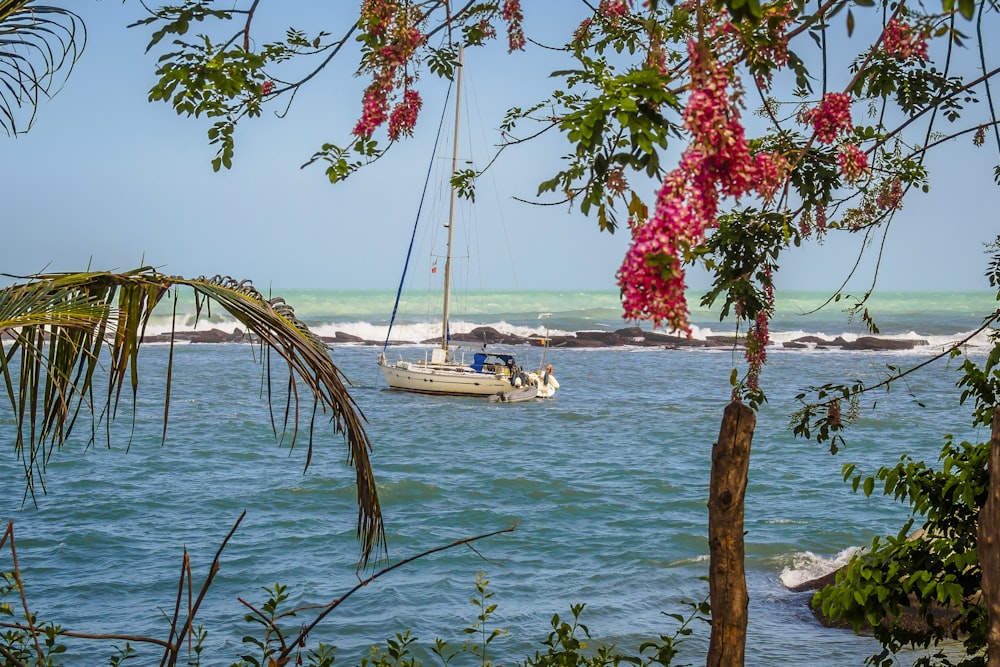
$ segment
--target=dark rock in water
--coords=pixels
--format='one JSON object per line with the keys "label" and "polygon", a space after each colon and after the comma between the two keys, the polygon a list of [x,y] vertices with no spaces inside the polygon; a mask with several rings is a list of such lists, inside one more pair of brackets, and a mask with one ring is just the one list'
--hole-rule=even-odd
{"label": "dark rock in water", "polygon": [[665,334],[654,332],[645,332],[643,335],[647,343],[676,345],[685,346],[690,346],[695,345],[700,346],[702,342],[685,336],[669,334]]}
{"label": "dark rock in water", "polygon": [[210,343],[237,342],[242,339],[242,331],[232,333],[213,328],[207,331],[193,331],[178,333],[176,337],[182,340],[188,340],[193,343]]}
{"label": "dark rock in water", "polygon": [[[742,337],[729,335],[712,335],[703,340],[680,335],[643,330],[639,327],[628,327],[612,331],[579,331],[573,334],[544,337],[535,333],[529,337],[503,333],[492,327],[480,326],[467,333],[453,334],[451,339],[457,343],[484,345],[524,345],[572,348],[591,348],[629,346],[671,348],[731,347],[742,345]],[[910,350],[918,346],[928,345],[928,341],[915,339],[902,340],[865,336],[849,342],[840,336],[830,340],[816,336],[804,336],[782,344],[785,349],[806,349],[812,344],[817,350],[830,349],[877,351]],[[257,337],[238,328],[231,333],[215,328],[208,330],[181,331],[174,334],[174,340],[196,343],[258,343]],[[381,346],[384,341],[372,341],[341,331],[336,331],[334,336],[321,336],[321,340],[328,344],[347,344]],[[440,345],[440,336],[419,341],[392,341],[387,344],[393,346],[421,344],[426,345]],[[155,336],[145,336],[142,342],[167,343],[172,339],[170,333],[162,333]]]}
{"label": "dark rock in water", "polygon": [[575,346],[582,347],[615,346],[632,345],[637,344],[631,335],[622,335],[620,331],[613,332],[593,331],[581,331],[576,333],[575,337],[578,342]]}
{"label": "dark rock in water", "polygon": [[[452,334],[451,340],[461,342],[472,342],[482,344],[523,344],[527,342],[527,339],[516,335],[502,333],[492,327],[477,327],[467,333],[461,334]],[[437,343],[441,338],[437,338]]]}
{"label": "dark rock in water", "polygon": [[845,342],[841,347],[846,350],[908,350],[912,349],[916,346],[921,346],[929,344],[924,340],[906,340],[888,339],[872,337],[859,337],[855,342]]}
{"label": "dark rock in water", "polygon": [[[652,332],[647,332],[636,326],[637,327],[631,327],[619,329],[612,333],[617,336],[623,338],[644,338]],[[581,334],[586,332],[577,332]]]}
{"label": "dark rock in water", "polygon": [[704,345],[704,341],[695,341],[681,336],[645,331],[638,327],[628,327],[611,332],[601,331],[579,331],[573,336],[553,337],[562,345],[568,347],[634,346],[657,347],[667,345],[673,346]]}
{"label": "dark rock in water", "polygon": [[622,345],[657,346],[695,346],[699,347],[704,346],[704,341],[692,339],[685,336],[648,331],[644,331],[637,327],[615,330],[614,335],[620,340]]}
{"label": "dark rock in water", "polygon": [[735,336],[714,335],[706,337],[706,346],[713,347],[730,347],[741,344],[741,340]]}
{"label": "dark rock in water", "polygon": [[577,336],[552,336],[550,346],[552,347],[575,348],[593,348],[606,347],[610,345],[608,342],[592,338],[581,338]]}
{"label": "dark rock in water", "polygon": [[[243,329],[235,328],[233,332],[229,332],[214,328],[209,330],[199,330],[181,331],[173,333],[173,341],[180,342],[202,343],[206,344],[217,343],[248,343],[256,341],[256,337],[244,333]],[[151,336],[143,336],[142,343],[168,343],[172,340],[169,332]]]}
{"label": "dark rock in water", "polygon": [[800,343],[826,344],[830,341],[821,337],[812,335],[804,336],[795,339],[791,342]]}
{"label": "dark rock in water", "polygon": [[621,337],[619,332],[609,333],[611,332],[586,330],[576,332],[575,336],[577,339],[596,340],[607,342],[617,339]]}
{"label": "dark rock in water", "polygon": [[841,570],[838,569],[831,572],[818,578],[803,582],[794,586],[787,587],[789,591],[797,592],[801,592],[821,589],[828,585],[835,583],[837,573]]}
{"label": "dark rock in water", "polygon": [[364,342],[364,339],[358,336],[350,334],[340,331],[336,331],[332,342],[339,343],[359,343]]}
{"label": "dark rock in water", "polygon": [[797,338],[793,341],[784,343],[783,347],[791,349],[800,349],[805,347],[809,344],[814,344],[819,349],[840,348],[844,350],[869,350],[878,351],[909,350],[918,346],[929,345],[926,340],[911,339],[907,340],[889,339],[867,336],[860,337],[854,341],[847,341],[842,336],[838,336],[832,340],[828,340],[821,337],[809,335]]}

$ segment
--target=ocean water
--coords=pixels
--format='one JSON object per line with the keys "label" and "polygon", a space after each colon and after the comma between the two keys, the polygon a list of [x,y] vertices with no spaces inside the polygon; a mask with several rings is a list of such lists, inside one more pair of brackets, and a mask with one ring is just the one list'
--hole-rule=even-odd
{"label": "ocean water", "polygon": [[[602,348],[548,350],[561,390],[552,400],[512,404],[388,391],[375,364],[378,346],[344,345],[330,348],[368,422],[387,538],[389,564],[460,539],[515,526],[515,531],[424,557],[384,575],[346,599],[309,637],[337,646],[337,664],[358,664],[371,645],[411,628],[426,664],[438,664],[426,651],[436,637],[460,644],[478,611],[471,604],[477,572],[485,572],[498,605],[491,623],[510,632],[489,645],[494,663],[511,665],[540,649],[553,613],[568,618],[571,604],[586,603],[583,619],[597,643],[613,643],[626,652],[677,627],[667,614],[682,613],[707,594],[707,496],[711,452],[729,395],[728,376],[741,355],[729,349]],[[52,458],[38,503],[24,502],[23,470],[11,450],[10,408],[0,409],[0,434],[9,447],[0,461],[0,520],[14,522],[17,551],[33,613],[77,632],[167,635],[185,548],[190,556],[196,594],[223,539],[244,510],[247,515],[221,556],[221,567],[196,618],[209,631],[203,665],[230,665],[243,651],[245,601],[259,608],[266,599],[263,586],[288,585],[289,605],[322,604],[342,596],[358,582],[353,478],[343,441],[318,419],[311,465],[304,471],[307,441],[275,443],[253,347],[239,344],[178,345],[167,442],[160,446],[165,345],[144,347],[135,422],[128,409],[89,447],[87,423]],[[808,593],[790,593],[788,586],[831,571],[877,535],[897,532],[907,509],[885,498],[854,495],[840,474],[849,461],[868,471],[895,463],[904,452],[933,462],[948,432],[965,441],[989,438],[969,428],[969,408],[957,405],[957,361],[940,360],[906,381],[865,399],[859,421],[847,433],[847,447],[834,457],[818,443],[793,438],[786,426],[802,386],[861,379],[874,384],[889,364],[906,366],[974,330],[996,305],[989,293],[884,295],[871,306],[884,336],[927,341],[912,351],[886,353],[783,349],[779,343],[807,333],[850,338],[866,331],[835,308],[802,316],[822,300],[818,294],[795,294],[780,300],[762,383],[769,400],[757,416],[746,505],[746,568],[751,601],[747,665],[859,665],[879,648],[873,639],[818,625],[807,608]],[[615,293],[506,292],[465,303],[451,330],[486,324],[517,333],[613,330],[623,326]],[[325,336],[343,331],[374,340],[385,339],[393,292],[282,291],[301,318]],[[395,340],[415,340],[436,311],[411,297],[397,320]],[[113,643],[70,642],[65,665],[105,665]],[[696,621],[678,664],[703,663],[710,628]],[[732,326],[709,312],[694,311],[695,336],[732,333]],[[529,367],[539,361],[540,348],[514,347]],[[156,649],[138,645],[140,665],[158,663]],[[398,345],[391,354],[423,355],[424,346]],[[197,328],[234,326],[217,315]],[[987,341],[981,335],[968,349],[981,358]],[[306,611],[285,624],[290,628],[313,617]],[[0,569],[9,570],[10,549],[2,548]],[[153,323],[152,333],[167,326],[169,313]]]}

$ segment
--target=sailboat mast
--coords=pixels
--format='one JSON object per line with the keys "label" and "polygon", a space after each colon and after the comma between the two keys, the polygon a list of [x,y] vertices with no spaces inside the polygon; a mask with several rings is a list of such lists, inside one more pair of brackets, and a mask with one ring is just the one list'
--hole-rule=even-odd
{"label": "sailboat mast", "polygon": [[[448,344],[451,277],[452,247],[454,232],[456,198],[457,194],[453,184],[451,190],[448,224],[446,259],[444,269],[443,310],[442,325],[441,350],[448,351]],[[453,152],[451,171],[451,179],[457,172],[461,100],[464,53],[464,47],[460,47],[458,61],[456,88],[456,95]]]}

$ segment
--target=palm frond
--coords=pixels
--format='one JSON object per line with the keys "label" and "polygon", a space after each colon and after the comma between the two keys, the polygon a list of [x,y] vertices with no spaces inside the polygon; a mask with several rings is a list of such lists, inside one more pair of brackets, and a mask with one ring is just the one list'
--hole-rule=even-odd
{"label": "palm frond", "polygon": [[[138,353],[152,311],[168,294],[182,288],[193,289],[199,307],[215,302],[241,323],[263,348],[262,360],[269,363],[273,354],[287,365],[288,375],[286,410],[282,432],[290,431],[293,447],[299,431],[299,383],[304,384],[312,398],[311,413],[328,412],[335,431],[345,438],[356,477],[358,504],[358,535],[365,563],[378,546],[384,547],[384,530],[369,454],[371,448],[361,411],[347,389],[343,375],[331,359],[325,344],[294,316],[294,311],[280,299],[266,299],[249,283],[222,277],[190,279],[165,275],[146,267],[123,273],[94,272],[25,276],[22,282],[0,290],[0,339],[5,344],[0,359],[0,372],[16,423],[15,450],[25,468],[26,494],[34,494],[36,481],[44,489],[44,471],[51,456],[66,442],[81,411],[90,414],[93,423],[109,426],[116,416],[123,390],[131,390],[133,410],[139,383]],[[168,364],[164,419],[164,438],[169,414],[169,393],[172,364]],[[310,418],[306,468],[311,460],[313,422]],[[93,395],[99,385],[104,393],[98,400]],[[100,370],[105,382],[96,382]]]}
{"label": "palm frond", "polygon": [[34,0],[0,0],[0,127],[11,137],[31,129],[40,102],[55,95],[71,72],[86,43],[86,27],[77,14],[62,8],[34,4]]}

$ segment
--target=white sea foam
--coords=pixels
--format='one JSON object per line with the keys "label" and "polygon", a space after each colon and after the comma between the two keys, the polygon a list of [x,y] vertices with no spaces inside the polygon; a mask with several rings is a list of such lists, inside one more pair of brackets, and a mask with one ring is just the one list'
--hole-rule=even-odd
{"label": "white sea foam", "polygon": [[786,587],[791,588],[824,576],[846,565],[854,554],[860,550],[856,547],[850,547],[831,557],[821,556],[807,551],[790,555],[791,563],[784,568],[779,576],[780,583]]}
{"label": "white sea foam", "polygon": [[[917,343],[912,349],[896,351],[902,354],[934,354],[948,349],[971,335],[972,331],[946,335],[923,335],[915,331],[891,334],[860,334],[852,332],[809,331],[798,329],[786,331],[771,331],[769,349],[773,351],[784,350],[786,343],[797,343],[795,351],[804,352],[833,350],[838,339],[852,344],[864,335],[889,341],[909,341]],[[544,323],[519,324],[501,320],[487,323],[458,320],[451,322],[450,330],[452,334],[466,334],[478,327],[494,328],[501,333],[525,338],[534,337],[572,336],[579,332],[565,329],[547,328]],[[366,341],[385,342],[389,328],[387,324],[359,320],[311,323],[311,329],[321,337],[333,337],[339,332],[358,337]],[[397,324],[392,327],[389,342],[409,342],[416,343],[441,337],[440,322],[427,321]],[[196,322],[190,316],[179,317],[173,328],[175,332],[205,331],[216,329],[229,333],[244,329],[243,325],[231,318],[216,316]],[[691,328],[691,339],[702,341],[717,336],[732,336],[734,332],[725,328],[718,330],[693,324]],[[980,332],[965,343],[964,347],[971,352],[987,351],[993,347],[986,332]],[[160,317],[151,321],[146,330],[147,337],[170,333],[172,327],[169,318]],[[622,323],[621,327],[601,327],[583,328],[578,331],[597,331],[606,333],[627,326]]]}

